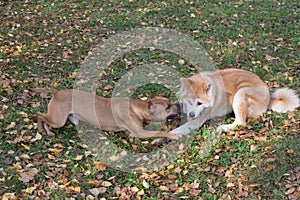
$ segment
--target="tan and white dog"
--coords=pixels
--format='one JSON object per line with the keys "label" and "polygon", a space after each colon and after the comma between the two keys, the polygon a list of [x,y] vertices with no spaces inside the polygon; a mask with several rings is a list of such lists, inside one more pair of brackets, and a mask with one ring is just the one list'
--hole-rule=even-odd
{"label": "tan and white dog", "polygon": [[124,98],[105,98],[97,96],[93,93],[89,93],[84,91],[68,89],[58,91],[58,90],[50,88],[31,88],[29,91],[46,95],[50,93],[54,95],[53,96],[48,105],[47,113],[44,114],[39,112],[37,113],[38,131],[42,132],[44,128],[48,135],[55,135],[51,132],[50,127],[57,128],[63,127],[68,119],[74,124],[77,125],[80,120],[88,123],[103,130],[112,131],[121,131],[128,130],[131,137],[145,138],[165,138],[178,139],[181,135],[168,133],[161,131],[151,131],[143,129],[143,123],[149,121],[156,122],[160,122],[170,118],[179,118],[181,113],[181,106],[177,103],[172,103],[166,98],[153,96],[148,100],[144,100]]}
{"label": "tan and white dog", "polygon": [[231,124],[220,125],[216,130],[225,132],[239,125],[245,125],[247,117],[252,117],[260,115],[268,109],[278,112],[285,112],[293,110],[299,106],[299,99],[295,92],[290,89],[286,88],[277,89],[274,93],[271,93],[269,87],[255,74],[248,71],[237,69],[226,69],[200,73],[187,78],[181,78],[180,101],[183,105],[183,112],[187,114],[187,123],[171,131],[170,133],[175,133],[188,134],[191,129],[196,129],[200,127],[209,119],[220,116],[223,116],[233,111],[235,115],[235,121]]}

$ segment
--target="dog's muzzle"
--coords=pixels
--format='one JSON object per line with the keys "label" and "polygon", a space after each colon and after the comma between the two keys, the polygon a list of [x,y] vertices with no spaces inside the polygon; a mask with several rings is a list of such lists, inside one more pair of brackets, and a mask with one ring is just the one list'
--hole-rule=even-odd
{"label": "dog's muzzle", "polygon": [[174,113],[170,114],[167,118],[168,119],[180,119],[182,114],[182,105],[181,103],[177,103],[173,105],[177,108],[174,108]]}

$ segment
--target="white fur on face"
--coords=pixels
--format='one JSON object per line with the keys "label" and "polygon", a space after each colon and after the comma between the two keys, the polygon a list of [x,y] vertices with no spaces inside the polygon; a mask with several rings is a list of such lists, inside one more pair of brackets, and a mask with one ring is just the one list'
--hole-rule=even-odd
{"label": "white fur on face", "polygon": [[[210,106],[210,103],[208,102],[205,103],[201,102],[201,100],[194,98],[186,98],[182,97],[180,103],[184,104],[183,105],[183,112],[187,114],[189,116],[190,113],[194,113],[195,114],[194,118],[197,118],[201,113],[204,109]],[[199,104],[200,103],[202,104]]]}

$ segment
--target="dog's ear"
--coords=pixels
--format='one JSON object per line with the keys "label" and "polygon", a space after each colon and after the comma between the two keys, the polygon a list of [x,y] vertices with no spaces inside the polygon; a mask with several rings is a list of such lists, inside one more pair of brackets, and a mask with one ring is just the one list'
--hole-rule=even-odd
{"label": "dog's ear", "polygon": [[180,81],[182,85],[184,85],[188,84],[188,79],[186,78],[180,78]]}
{"label": "dog's ear", "polygon": [[206,93],[207,95],[210,90],[212,86],[211,82],[210,84],[209,82],[206,88]]}
{"label": "dog's ear", "polygon": [[180,78],[181,85],[188,86],[192,84],[193,82],[193,81],[187,78]]}
{"label": "dog's ear", "polygon": [[148,99],[151,99],[155,97],[154,93],[151,91],[150,92],[148,96]]}
{"label": "dog's ear", "polygon": [[154,113],[156,109],[155,106],[151,100],[148,100],[148,105],[150,113]]}

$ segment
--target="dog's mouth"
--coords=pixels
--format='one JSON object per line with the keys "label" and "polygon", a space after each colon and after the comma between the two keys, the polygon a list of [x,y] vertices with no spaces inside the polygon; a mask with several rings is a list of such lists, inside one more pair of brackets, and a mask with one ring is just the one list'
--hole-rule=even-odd
{"label": "dog's mouth", "polygon": [[181,118],[181,114],[177,113],[176,114],[172,114],[167,117],[167,119],[180,119]]}
{"label": "dog's mouth", "polygon": [[188,116],[186,117],[187,121],[191,121],[195,119],[196,118]]}

